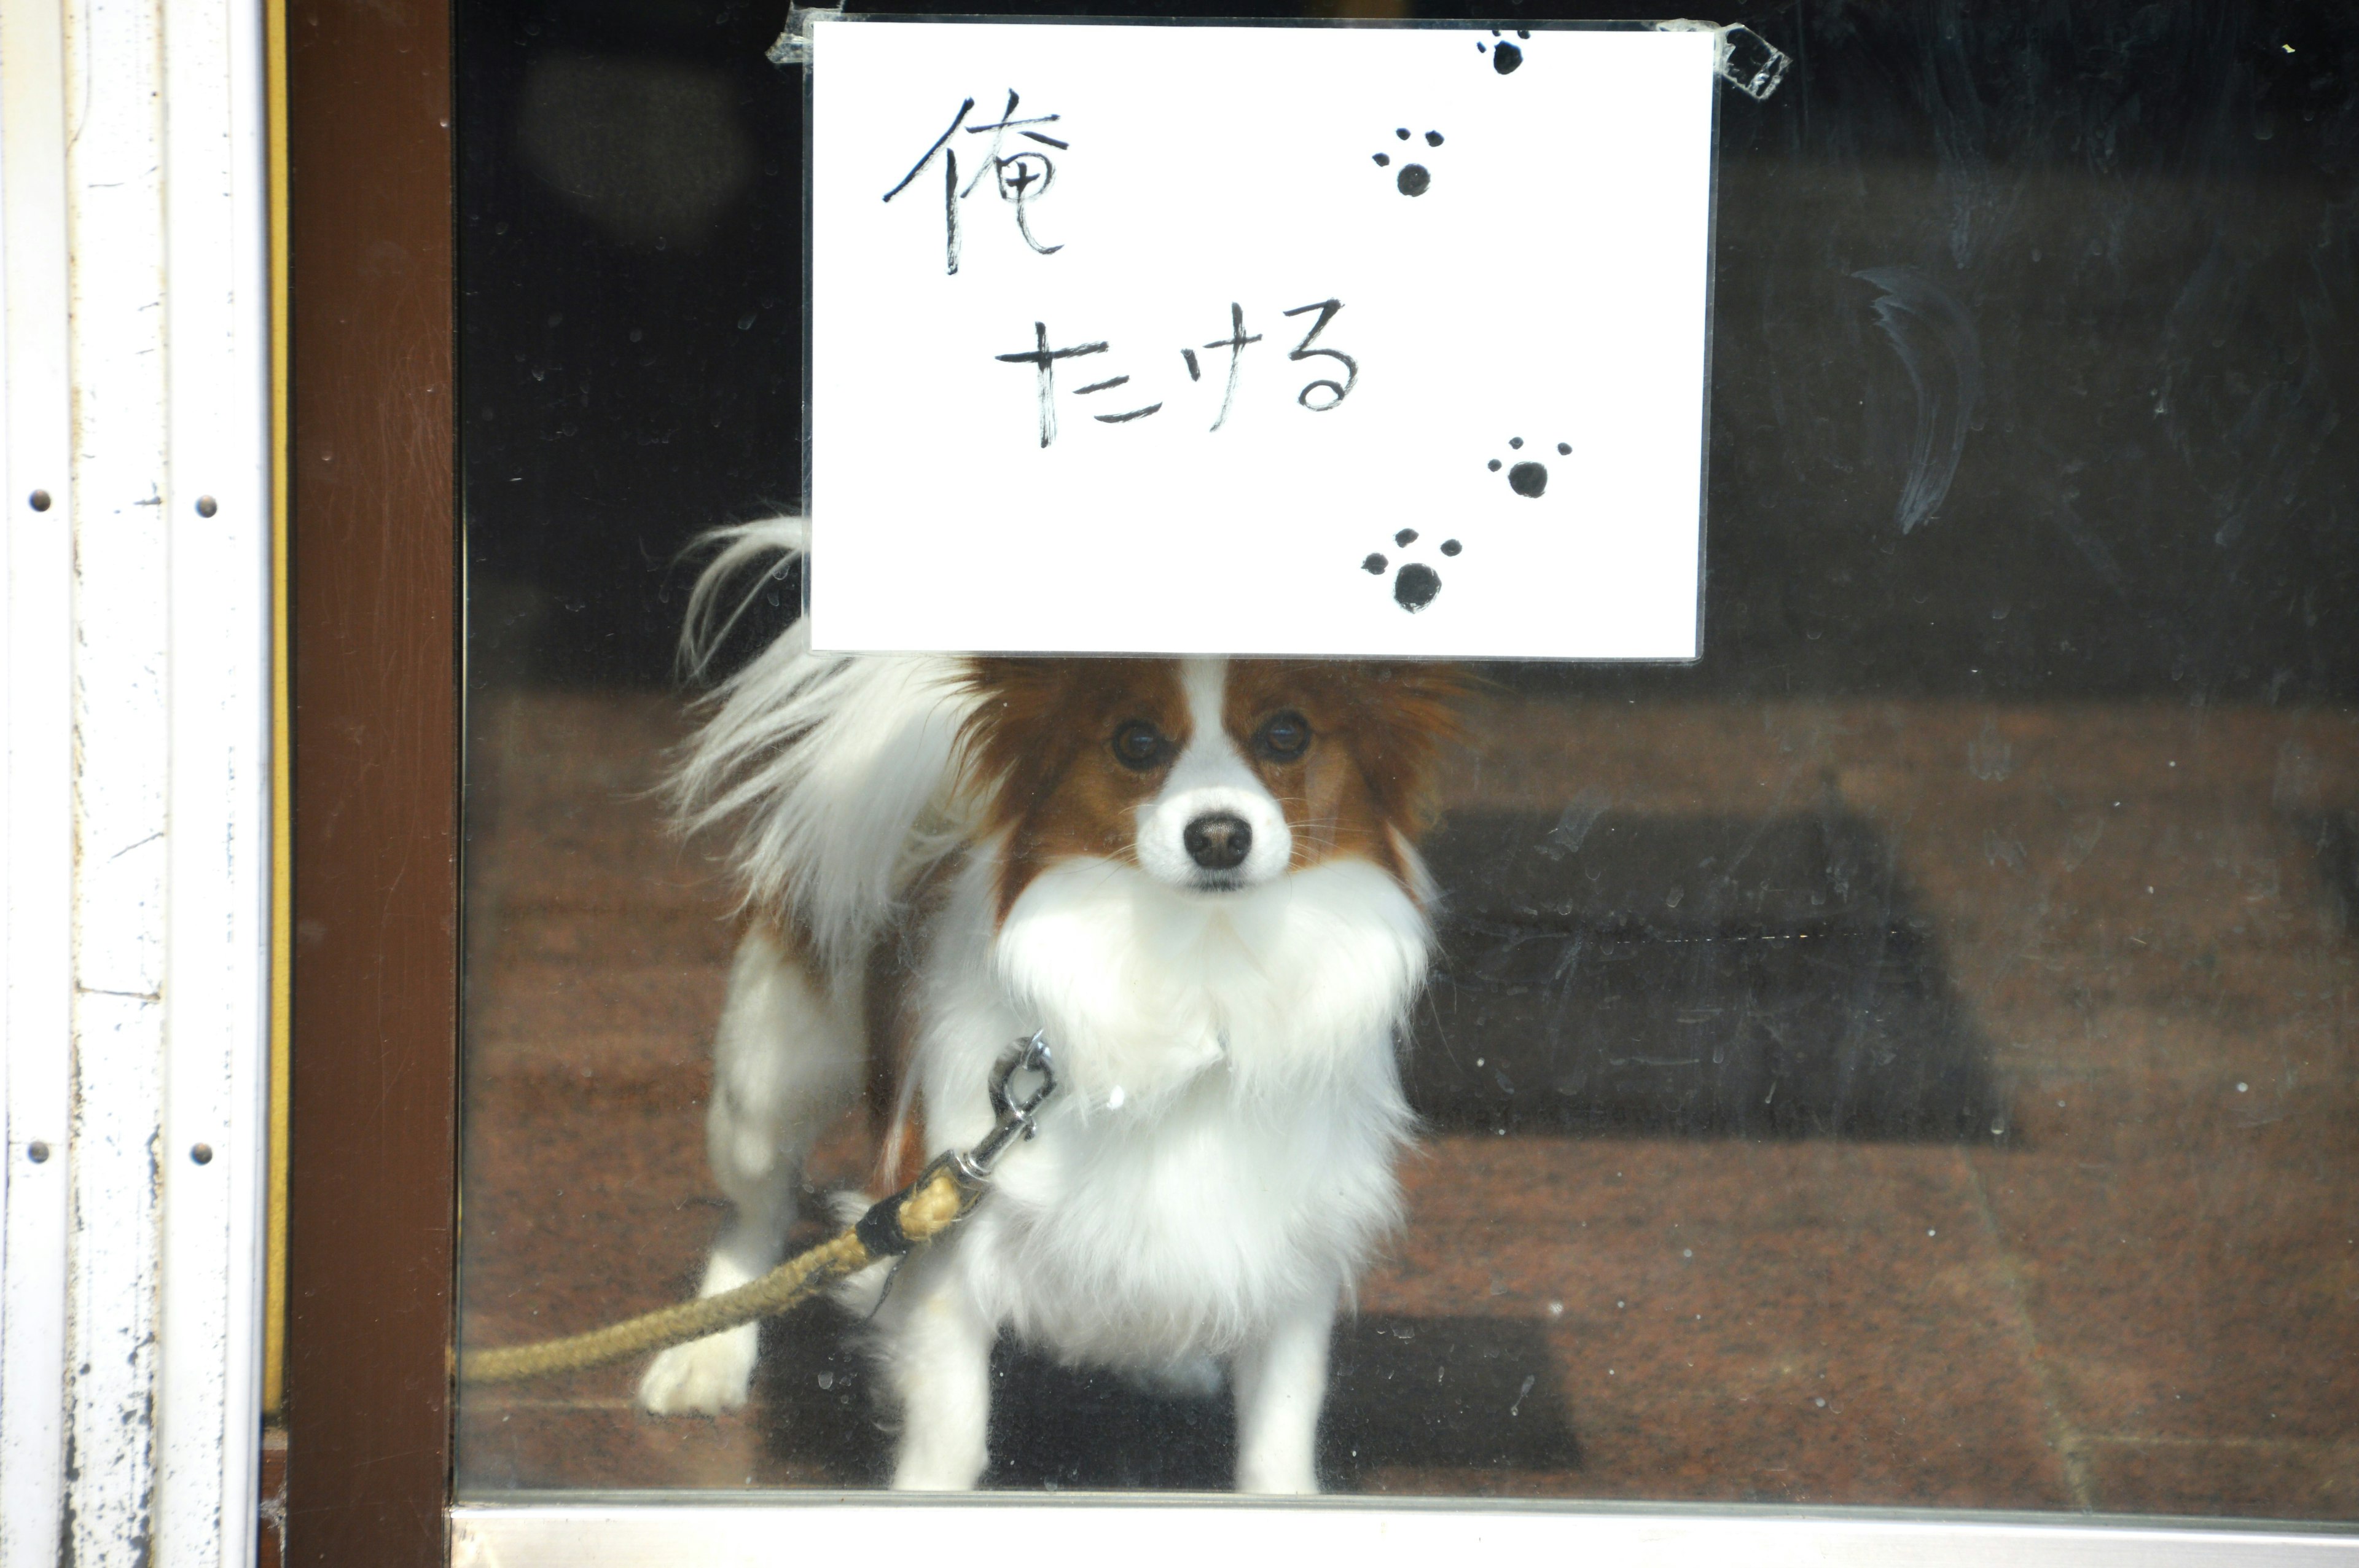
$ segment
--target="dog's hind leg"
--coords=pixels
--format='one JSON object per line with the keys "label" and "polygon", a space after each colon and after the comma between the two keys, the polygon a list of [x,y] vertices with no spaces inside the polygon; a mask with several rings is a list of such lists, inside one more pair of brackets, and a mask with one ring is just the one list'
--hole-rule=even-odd
{"label": "dog's hind leg", "polygon": [[[713,1177],[735,1209],[712,1252],[700,1294],[713,1295],[761,1276],[777,1263],[793,1221],[804,1160],[813,1141],[859,1095],[866,1051],[860,978],[832,979],[807,962],[788,936],[773,925],[756,923],[737,948],[715,1041],[713,1085],[707,1123],[708,1152]],[[719,1412],[744,1404],[757,1355],[757,1325],[750,1324],[661,1352],[638,1385],[639,1404],[655,1413]]]}
{"label": "dog's hind leg", "polygon": [[1312,1298],[1278,1317],[1261,1339],[1235,1356],[1232,1369],[1235,1387],[1238,1442],[1236,1488],[1247,1493],[1312,1494],[1319,1490],[1315,1463],[1316,1432],[1327,1390],[1329,1351],[1337,1295]]}

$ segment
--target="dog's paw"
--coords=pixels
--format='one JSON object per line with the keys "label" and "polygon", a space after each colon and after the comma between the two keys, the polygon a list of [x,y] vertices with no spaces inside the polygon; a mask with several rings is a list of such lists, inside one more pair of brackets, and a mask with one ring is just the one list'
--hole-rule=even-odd
{"label": "dog's paw", "polygon": [[1313,1465],[1307,1461],[1281,1462],[1277,1463],[1243,1461],[1240,1465],[1236,1479],[1236,1490],[1243,1494],[1271,1496],[1313,1496],[1321,1494],[1321,1488]]}
{"label": "dog's paw", "polygon": [[891,1485],[894,1490],[929,1492],[962,1492],[974,1489],[987,1466],[987,1454],[979,1443],[915,1443],[905,1437]]}
{"label": "dog's paw", "polygon": [[643,1376],[636,1399],[641,1408],[654,1414],[716,1414],[741,1407],[745,1401],[758,1351],[757,1328],[751,1324],[661,1351]]}

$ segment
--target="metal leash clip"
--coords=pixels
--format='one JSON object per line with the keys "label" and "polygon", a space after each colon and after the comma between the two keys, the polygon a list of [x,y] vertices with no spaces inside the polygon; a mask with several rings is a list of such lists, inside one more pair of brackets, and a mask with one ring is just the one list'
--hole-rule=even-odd
{"label": "metal leash clip", "polygon": [[[996,1062],[987,1088],[997,1123],[970,1149],[947,1151],[936,1157],[908,1187],[872,1206],[853,1228],[869,1259],[899,1258],[943,1231],[969,1212],[990,1188],[993,1167],[1014,1141],[1037,1135],[1036,1113],[1057,1088],[1052,1055],[1043,1031],[1014,1043]],[[1036,1075],[1038,1081],[1018,1098],[1016,1080],[1023,1074]]]}
{"label": "metal leash clip", "polygon": [[[1058,1088],[1052,1053],[1042,1030],[1013,1044],[996,1063],[988,1087],[990,1103],[997,1119],[992,1130],[970,1149],[951,1155],[962,1176],[975,1183],[986,1182],[998,1159],[1015,1141],[1038,1136],[1037,1112]],[[1027,1073],[1038,1076],[1038,1086],[1019,1098],[1015,1087],[1017,1076]]]}

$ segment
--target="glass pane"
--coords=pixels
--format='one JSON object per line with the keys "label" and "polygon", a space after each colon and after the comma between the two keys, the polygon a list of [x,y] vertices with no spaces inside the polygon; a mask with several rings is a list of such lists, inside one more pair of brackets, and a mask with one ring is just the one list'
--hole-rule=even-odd
{"label": "glass pane", "polygon": [[[1808,6],[1756,24],[1794,65],[1766,102],[1720,91],[1703,656],[1689,665],[1486,664],[1469,675],[1424,839],[1436,953],[1397,1056],[1416,1132],[1397,1162],[1404,1221],[1370,1251],[1332,1330],[1316,1474],[1330,1491],[2359,1518],[2359,464],[2342,425],[2359,374],[2354,45],[2326,11],[2284,4],[2214,13],[2121,3],[2019,16]],[[795,510],[802,475],[802,76],[765,62],[781,16],[719,0],[460,6],[468,697],[463,1347],[576,1333],[692,1296],[748,1193],[795,1195],[789,1250],[832,1232],[832,1191],[881,1192],[867,1067],[847,1068],[799,1182],[748,1183],[779,1141],[711,1065],[734,957],[777,905],[740,910],[726,834],[679,835],[666,793],[715,686],[788,631],[803,599],[799,570],[762,577],[701,674],[675,657],[706,530]],[[861,1301],[804,1307],[762,1328],[754,1367],[708,1357],[657,1400],[711,1415],[641,1410],[646,1359],[462,1393],[459,1490],[868,1487],[892,1476],[897,1412]],[[1008,1325],[989,1357],[989,1487],[1226,1488],[1239,1464],[1235,1366],[1228,1356],[1071,1356]],[[893,1052],[961,975],[938,894],[915,889],[845,994]]]}

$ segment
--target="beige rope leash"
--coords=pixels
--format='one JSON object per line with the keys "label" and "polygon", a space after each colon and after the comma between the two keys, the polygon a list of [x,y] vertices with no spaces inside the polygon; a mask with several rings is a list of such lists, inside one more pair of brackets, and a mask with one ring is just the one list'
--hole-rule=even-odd
{"label": "beige rope leash", "polygon": [[[458,1362],[459,1381],[470,1385],[501,1383],[592,1368],[694,1340],[786,1311],[837,1281],[878,1261],[904,1255],[942,1235],[971,1211],[989,1189],[992,1169],[1012,1141],[1037,1134],[1036,1112],[1057,1087],[1050,1050],[1041,1033],[1015,1044],[997,1062],[988,1088],[997,1123],[971,1151],[945,1152],[929,1164],[909,1186],[873,1206],[855,1224],[753,1281],[730,1291],[658,1310],[591,1332],[523,1346],[468,1351]],[[1037,1075],[1038,1087],[1020,1100],[1010,1090],[1019,1071]]]}

